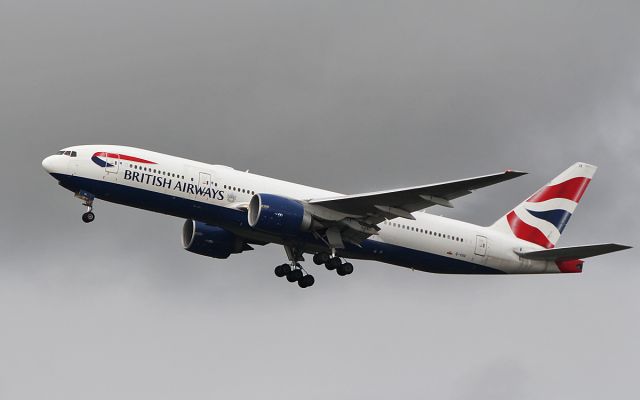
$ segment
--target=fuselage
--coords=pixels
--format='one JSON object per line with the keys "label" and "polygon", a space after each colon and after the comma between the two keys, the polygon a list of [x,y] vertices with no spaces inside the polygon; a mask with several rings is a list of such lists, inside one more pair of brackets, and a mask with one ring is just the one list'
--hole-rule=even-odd
{"label": "fuselage", "polygon": [[[311,253],[326,250],[326,244],[310,233],[302,233],[294,238],[267,233],[253,229],[247,222],[247,205],[255,193],[268,193],[299,200],[321,199],[339,196],[338,193],[236,170],[226,166],[209,164],[146,150],[123,146],[105,145],[86,145],[69,147],[43,161],[44,168],[65,188],[76,193],[87,192],[102,200],[187,219],[191,219],[223,228],[251,242],[296,245]],[[543,273],[560,272],[554,262],[521,259],[515,251],[541,249],[538,245],[512,237],[488,228],[423,212],[415,212],[413,220],[402,218],[389,219],[379,224],[379,232],[358,245],[349,244],[338,252],[343,257],[374,260],[422,271],[445,273]]]}

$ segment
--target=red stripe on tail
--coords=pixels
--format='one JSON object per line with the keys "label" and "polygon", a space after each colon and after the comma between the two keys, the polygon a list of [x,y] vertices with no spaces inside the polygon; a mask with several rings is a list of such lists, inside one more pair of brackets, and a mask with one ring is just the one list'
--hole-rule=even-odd
{"label": "red stripe on tail", "polygon": [[511,211],[506,217],[510,227],[517,238],[540,245],[548,249],[555,247],[540,230],[526,223],[516,215],[515,211]]}
{"label": "red stripe on tail", "polygon": [[591,179],[584,177],[576,177],[555,185],[544,187],[527,200],[529,202],[542,202],[551,199],[558,198],[562,198],[574,201],[575,203],[579,202],[591,180]]}

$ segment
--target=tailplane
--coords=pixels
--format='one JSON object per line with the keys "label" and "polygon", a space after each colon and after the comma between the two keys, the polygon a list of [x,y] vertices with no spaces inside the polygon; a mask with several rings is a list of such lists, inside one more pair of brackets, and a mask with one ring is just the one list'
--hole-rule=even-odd
{"label": "tailplane", "polygon": [[606,244],[600,244],[565,247],[560,247],[552,249],[523,252],[515,252],[521,257],[525,259],[548,261],[560,262],[592,257],[632,248],[629,246],[611,243]]}
{"label": "tailplane", "polygon": [[547,249],[551,249],[555,246],[596,171],[597,167],[586,163],[579,162],[574,164],[493,224],[491,228],[541,246]]}

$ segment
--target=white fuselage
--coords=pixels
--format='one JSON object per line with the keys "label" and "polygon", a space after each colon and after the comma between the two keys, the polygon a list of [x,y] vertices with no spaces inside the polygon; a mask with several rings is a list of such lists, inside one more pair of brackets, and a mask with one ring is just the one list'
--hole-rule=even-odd
{"label": "white fuselage", "polygon": [[[201,220],[203,207],[213,206],[233,213],[209,213],[212,217],[206,222],[223,227],[242,237],[269,242],[280,243],[278,237],[254,231],[246,224],[239,222],[238,216],[244,213],[252,196],[257,193],[268,193],[299,200],[319,199],[340,196],[338,193],[236,170],[225,166],[208,164],[132,147],[105,145],[72,146],[64,150],[74,152],[75,158],[64,154],[47,157],[42,165],[69,190],[91,190],[82,185],[95,187],[102,183],[111,184],[105,193],[96,193],[97,198],[182,217]],[[553,262],[525,260],[519,257],[514,251],[534,250],[542,247],[487,228],[422,212],[412,213],[416,220],[397,218],[381,222],[379,234],[369,237],[367,245],[344,252],[350,257],[372,259],[427,271],[445,272],[437,267],[421,265],[397,252],[424,253],[426,262],[439,263],[456,262],[467,263],[507,273],[540,273],[559,272]],[[146,204],[140,197],[140,193],[164,194],[161,204]],[[109,157],[109,154],[127,154],[129,158]],[[173,201],[180,204],[179,208],[167,204]],[[106,154],[96,160],[96,153]],[[126,189],[138,189],[141,191],[126,191]],[[234,215],[230,220],[224,215]]]}

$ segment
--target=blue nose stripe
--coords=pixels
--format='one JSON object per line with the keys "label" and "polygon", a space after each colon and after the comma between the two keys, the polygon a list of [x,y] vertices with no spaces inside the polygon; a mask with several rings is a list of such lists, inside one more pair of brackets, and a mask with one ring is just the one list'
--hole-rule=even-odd
{"label": "blue nose stripe", "polygon": [[546,211],[533,211],[527,209],[528,212],[535,217],[546,221],[552,224],[557,228],[560,233],[562,233],[570,218],[572,214],[566,210],[558,209]]}
{"label": "blue nose stripe", "polygon": [[110,164],[94,155],[91,159],[93,162],[102,167],[113,167],[114,165],[115,164]]}

